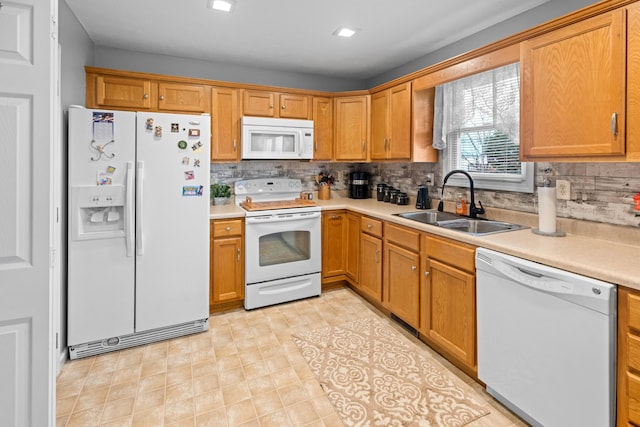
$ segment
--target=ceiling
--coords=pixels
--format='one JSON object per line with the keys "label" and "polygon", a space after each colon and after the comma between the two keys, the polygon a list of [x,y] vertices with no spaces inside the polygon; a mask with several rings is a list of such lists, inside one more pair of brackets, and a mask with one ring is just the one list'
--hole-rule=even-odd
{"label": "ceiling", "polygon": [[[371,78],[418,58],[490,26],[544,3],[550,0],[322,0],[238,0],[231,14],[207,9],[207,0],[160,1],[156,0],[65,0],[86,30],[95,45],[144,52],[327,76],[362,80]],[[361,29],[353,38],[347,39],[331,35],[339,26],[349,26]]]}

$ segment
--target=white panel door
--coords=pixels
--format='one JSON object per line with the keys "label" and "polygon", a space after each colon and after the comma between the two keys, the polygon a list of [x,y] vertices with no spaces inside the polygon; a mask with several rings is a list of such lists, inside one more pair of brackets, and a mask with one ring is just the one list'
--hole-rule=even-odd
{"label": "white panel door", "polygon": [[[136,235],[137,245],[136,268],[136,318],[135,323],[137,332],[208,318],[209,284],[209,164],[210,154],[209,133],[210,119],[208,115],[197,116],[137,112],[137,174]],[[147,119],[153,119],[153,124],[147,128]]]}
{"label": "white panel door", "polygon": [[0,10],[0,125],[0,274],[0,426],[51,426],[55,424],[54,338],[52,332],[51,265],[53,219],[52,156],[54,141],[53,122],[56,85],[52,82],[57,62],[57,0],[5,0]]}

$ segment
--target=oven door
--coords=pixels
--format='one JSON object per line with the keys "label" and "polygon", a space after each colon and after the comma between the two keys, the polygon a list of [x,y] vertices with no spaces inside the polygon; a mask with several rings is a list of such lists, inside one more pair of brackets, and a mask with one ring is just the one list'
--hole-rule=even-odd
{"label": "oven door", "polygon": [[284,210],[280,213],[275,213],[246,217],[245,236],[245,279],[247,284],[256,283],[313,273],[319,273],[321,269],[321,229],[320,212],[311,212],[289,213]]}

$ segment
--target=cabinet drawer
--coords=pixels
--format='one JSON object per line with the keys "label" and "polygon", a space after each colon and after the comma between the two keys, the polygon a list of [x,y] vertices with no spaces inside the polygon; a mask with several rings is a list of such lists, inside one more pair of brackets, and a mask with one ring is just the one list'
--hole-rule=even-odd
{"label": "cabinet drawer", "polygon": [[630,421],[636,424],[640,425],[640,377],[627,372],[627,396],[629,400],[628,405],[628,417]]}
{"label": "cabinet drawer", "polygon": [[382,221],[363,216],[361,219],[361,231],[365,232],[374,236],[381,238],[383,229]]}
{"label": "cabinet drawer", "polygon": [[628,294],[628,303],[629,323],[629,327],[640,331],[640,295]]}
{"label": "cabinet drawer", "polygon": [[428,258],[440,260],[450,265],[472,273],[475,271],[475,247],[453,241],[430,236],[426,237],[426,250]]}
{"label": "cabinet drawer", "polygon": [[236,219],[238,220],[230,220],[214,221],[212,226],[213,234],[214,238],[231,236],[234,235],[242,235],[242,220]]}
{"label": "cabinet drawer", "polygon": [[384,233],[386,241],[391,242],[397,245],[414,251],[419,253],[420,247],[420,232],[413,230],[404,228],[387,223],[385,223]]}

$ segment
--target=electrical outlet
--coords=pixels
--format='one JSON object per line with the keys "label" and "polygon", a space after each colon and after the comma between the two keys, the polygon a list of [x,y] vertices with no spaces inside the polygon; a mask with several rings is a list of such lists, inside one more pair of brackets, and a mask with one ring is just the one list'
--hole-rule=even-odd
{"label": "electrical outlet", "polygon": [[425,183],[427,184],[434,185],[434,174],[432,173],[428,173],[426,174]]}
{"label": "electrical outlet", "polygon": [[570,200],[570,182],[566,180],[557,180],[556,183],[557,199],[564,200]]}
{"label": "electrical outlet", "polygon": [[338,171],[337,177],[337,181],[339,182],[343,182],[343,171]]}

